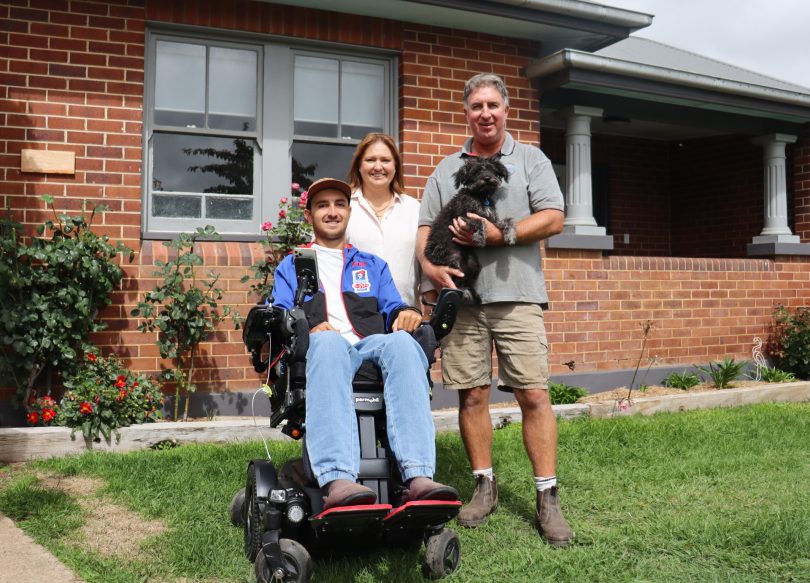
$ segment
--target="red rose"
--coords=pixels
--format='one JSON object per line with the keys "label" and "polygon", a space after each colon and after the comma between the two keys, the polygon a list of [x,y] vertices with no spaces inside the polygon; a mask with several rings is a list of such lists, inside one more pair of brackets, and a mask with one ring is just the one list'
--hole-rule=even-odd
{"label": "red rose", "polygon": [[117,401],[120,402],[124,399],[125,399],[127,395],[127,391],[122,389],[119,393],[119,394],[116,398]]}
{"label": "red rose", "polygon": [[278,215],[280,219],[284,219],[286,216],[286,211],[284,210],[280,210],[282,211],[279,211]]}
{"label": "red rose", "polygon": [[114,386],[119,389],[124,388],[126,385],[125,381],[121,380],[116,381],[116,382]]}
{"label": "red rose", "polygon": [[85,415],[88,415],[92,413],[93,409],[93,405],[86,401],[82,403],[81,403],[79,407],[79,412]]}
{"label": "red rose", "polygon": [[139,384],[137,381],[133,383],[132,386],[133,389],[139,386]]}
{"label": "red rose", "polygon": [[26,418],[28,423],[31,425],[34,425],[38,423],[39,419],[39,414],[36,412],[32,412],[28,413]]}
{"label": "red rose", "polygon": [[93,353],[88,353],[87,355],[87,359],[91,362],[95,363],[97,360],[97,356]]}
{"label": "red rose", "polygon": [[45,408],[42,412],[42,420],[47,423],[51,421],[56,417],[56,413],[53,409]]}

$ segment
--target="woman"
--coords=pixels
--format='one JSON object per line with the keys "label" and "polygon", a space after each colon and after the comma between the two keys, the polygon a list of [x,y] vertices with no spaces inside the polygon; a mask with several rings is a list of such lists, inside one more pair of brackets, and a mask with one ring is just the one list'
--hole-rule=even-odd
{"label": "woman", "polygon": [[388,263],[396,286],[404,301],[412,306],[419,307],[417,291],[420,272],[415,250],[420,205],[417,200],[403,193],[401,156],[391,136],[381,133],[369,133],[358,145],[354,154],[347,179],[353,190],[351,204],[352,212],[347,231],[347,241],[359,249],[380,256]]}

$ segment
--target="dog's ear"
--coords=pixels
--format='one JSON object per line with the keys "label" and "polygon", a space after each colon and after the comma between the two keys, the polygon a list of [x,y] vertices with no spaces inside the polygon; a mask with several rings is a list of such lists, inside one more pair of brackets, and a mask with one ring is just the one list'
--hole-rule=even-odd
{"label": "dog's ear", "polygon": [[468,157],[465,162],[454,175],[454,180],[455,188],[458,189],[463,184],[467,184],[471,170],[471,163],[472,159]]}
{"label": "dog's ear", "polygon": [[498,154],[490,158],[490,162],[491,162],[499,178],[504,182],[508,182],[509,177],[509,173],[507,169],[504,164],[500,161],[501,157],[501,154]]}

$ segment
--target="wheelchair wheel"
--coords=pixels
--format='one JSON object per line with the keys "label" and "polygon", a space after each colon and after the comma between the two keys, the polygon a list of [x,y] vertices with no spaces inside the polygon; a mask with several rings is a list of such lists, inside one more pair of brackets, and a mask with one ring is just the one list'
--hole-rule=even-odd
{"label": "wheelchair wheel", "polygon": [[254,464],[249,464],[248,475],[243,506],[242,518],[245,556],[249,561],[253,562],[261,548],[262,525],[257,492],[256,470]]}
{"label": "wheelchair wheel", "polygon": [[460,556],[460,543],[456,533],[448,529],[443,529],[426,540],[425,560],[423,566],[423,572],[426,577],[430,579],[440,579],[453,573],[458,567]]}
{"label": "wheelchair wheel", "polygon": [[230,507],[230,519],[233,526],[242,526],[244,523],[243,515],[244,511],[243,510],[245,499],[245,488],[242,488],[234,494]]}
{"label": "wheelchair wheel", "polygon": [[279,542],[282,554],[284,566],[288,574],[280,580],[274,577],[266,563],[264,552],[260,550],[255,561],[255,574],[258,583],[268,583],[280,581],[287,583],[305,583],[310,580],[312,573],[312,560],[306,548],[296,541],[290,539],[282,538]]}

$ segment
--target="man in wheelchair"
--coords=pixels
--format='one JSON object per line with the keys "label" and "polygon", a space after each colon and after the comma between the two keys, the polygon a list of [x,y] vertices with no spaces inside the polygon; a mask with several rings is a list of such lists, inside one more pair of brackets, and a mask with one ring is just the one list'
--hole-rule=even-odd
{"label": "man in wheelchair", "polygon": [[[360,251],[345,242],[345,234],[350,214],[350,186],[339,180],[324,177],[311,185],[304,214],[314,231],[314,242],[306,246],[317,258],[317,292],[303,297],[303,308],[310,334],[306,360],[307,397],[306,402],[306,446],[310,465],[324,496],[324,510],[340,506],[375,504],[376,492],[356,482],[360,466],[360,448],[352,385],[354,376],[364,362],[371,362],[380,368],[382,374],[388,439],[406,488],[401,501],[436,500],[458,501],[457,490],[432,480],[435,469],[435,429],[430,409],[430,388],[426,372],[428,361],[423,350],[411,334],[423,322],[421,313],[401,300],[386,263],[377,256]],[[311,290],[299,290],[294,255],[289,255],[276,268],[271,305],[291,310],[296,302],[296,296]]]}

